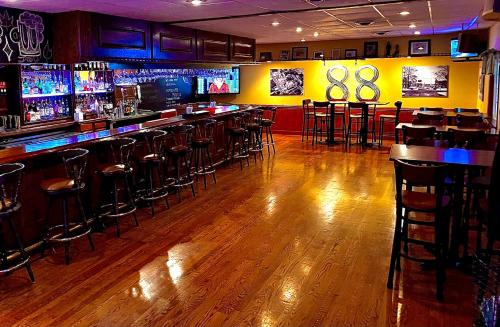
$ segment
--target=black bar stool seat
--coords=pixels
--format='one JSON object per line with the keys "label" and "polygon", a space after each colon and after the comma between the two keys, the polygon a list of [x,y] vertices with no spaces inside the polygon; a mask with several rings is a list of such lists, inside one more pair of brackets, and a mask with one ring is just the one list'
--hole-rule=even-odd
{"label": "black bar stool seat", "polygon": [[192,141],[193,153],[195,165],[195,173],[197,177],[203,176],[204,186],[207,190],[207,175],[211,175],[215,184],[217,182],[216,178],[215,169],[210,152],[210,145],[214,143],[214,137],[217,121],[213,119],[205,119],[195,123],[195,127],[194,136]]}
{"label": "black bar stool seat", "polygon": [[226,130],[229,136],[226,143],[226,161],[231,160],[231,164],[237,158],[240,162],[240,169],[243,170],[243,160],[246,160],[248,166],[249,164],[249,146],[248,142],[247,137],[248,132],[246,128],[250,121],[250,114],[247,112],[243,112],[232,116],[231,125],[227,126],[225,130]]}
{"label": "black bar stool seat", "polygon": [[[8,274],[23,267],[27,270],[31,282],[35,282],[34,274],[31,267],[29,255],[26,252],[19,234],[13,219],[15,214],[20,210],[21,204],[18,199],[22,180],[22,173],[25,166],[20,163],[14,163],[10,164],[1,164],[0,167],[0,252],[0,273]],[[15,239],[17,248],[8,250],[4,240],[3,222],[7,222],[9,228]]]}

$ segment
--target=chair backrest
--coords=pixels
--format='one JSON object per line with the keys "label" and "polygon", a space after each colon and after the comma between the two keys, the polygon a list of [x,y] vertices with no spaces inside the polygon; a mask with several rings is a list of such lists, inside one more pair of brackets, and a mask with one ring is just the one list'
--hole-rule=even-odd
{"label": "chair backrest", "polygon": [[436,112],[436,111],[440,112],[445,110],[444,109],[440,107],[420,107],[420,111],[432,111]]}
{"label": "chair backrest", "polygon": [[24,164],[18,163],[10,163],[6,164],[0,164],[0,199],[1,205],[0,212],[8,211],[14,208],[18,205],[19,197],[23,174],[23,171],[25,167]]}
{"label": "chair backrest", "polygon": [[417,120],[413,123],[418,124],[432,125],[439,126],[444,125],[444,118],[445,118],[444,114],[430,114],[420,113],[420,111],[417,115]]}
{"label": "chair backrest", "polygon": [[402,193],[404,188],[412,190],[412,186],[418,185],[420,187],[434,187],[434,193],[436,196],[436,210],[440,209],[442,205],[443,190],[447,167],[446,165],[432,166],[415,165],[399,160],[394,161],[396,184],[396,198],[398,203],[402,203]]}
{"label": "chair backrest", "polygon": [[436,127],[412,127],[404,125],[402,129],[403,131],[403,143],[409,145],[425,145],[423,144],[430,140],[433,140],[436,132]]}
{"label": "chair backrest", "polygon": [[89,150],[85,149],[77,148],[75,149],[70,149],[62,151],[59,154],[62,158],[65,168],[67,177],[74,180],[75,186],[77,188],[83,187],[87,167]]}
{"label": "chair backrest", "polygon": [[484,131],[480,130],[470,130],[448,129],[448,137],[451,146],[461,148],[474,149],[478,149],[483,148],[486,141],[486,135]]}
{"label": "chair backrest", "polygon": [[194,138],[197,139],[208,139],[213,140],[214,138],[217,121],[213,119],[206,119],[198,121],[194,124],[195,128],[194,133]]}
{"label": "chair backrest", "polygon": [[160,130],[148,130],[142,133],[146,146],[146,148],[149,154],[155,154],[160,156],[164,154],[166,143],[165,145],[166,140],[167,132]]}
{"label": "chair backrest", "polygon": [[315,115],[317,113],[323,112],[321,113],[327,113],[330,107],[330,102],[326,101],[313,101],[313,107]]}
{"label": "chair backrest", "polygon": [[271,106],[262,106],[257,108],[263,110],[263,118],[267,120],[270,120],[273,124],[276,120],[277,107]]}
{"label": "chair backrest", "polygon": [[349,102],[348,105],[348,113],[349,117],[352,113],[352,111],[353,109],[360,110],[360,114],[361,114],[365,111],[363,110],[362,110],[365,106],[369,106],[364,102]]}
{"label": "chair backrest", "polygon": [[172,146],[176,146],[181,145],[191,148],[192,143],[192,139],[194,131],[194,126],[192,125],[176,125],[168,128],[168,131],[171,136],[170,140],[173,142]]}
{"label": "chair backrest", "polygon": [[249,122],[252,123],[261,124],[264,117],[264,110],[259,107],[260,108],[255,108],[248,111],[249,115],[250,115]]}
{"label": "chair backrest", "polygon": [[453,110],[457,113],[479,113],[479,109],[467,108],[456,108]]}
{"label": "chair backrest", "polygon": [[456,116],[456,120],[457,126],[471,128],[482,128],[484,127],[484,123],[483,118],[479,115],[466,115],[458,113]]}
{"label": "chair backrest", "polygon": [[400,119],[400,114],[402,106],[402,101],[396,101],[394,104],[396,108],[396,112],[395,125],[396,127],[399,123]]}
{"label": "chair backrest", "polygon": [[118,164],[124,164],[128,169],[131,165],[132,156],[134,152],[135,148],[136,140],[131,138],[125,137],[121,137],[119,138],[114,138],[110,140],[110,147],[113,163]]}

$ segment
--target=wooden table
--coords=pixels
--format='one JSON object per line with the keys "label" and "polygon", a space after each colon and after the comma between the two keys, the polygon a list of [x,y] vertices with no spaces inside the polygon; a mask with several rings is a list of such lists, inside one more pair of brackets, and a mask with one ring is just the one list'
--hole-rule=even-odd
{"label": "wooden table", "polygon": [[432,127],[436,129],[436,133],[441,134],[446,133],[451,129],[463,131],[479,131],[479,130],[483,131],[487,134],[496,134],[495,129],[489,127],[482,129],[461,127],[453,125],[422,125],[410,123],[399,123],[396,127],[396,131],[395,140],[396,144],[399,144],[399,135],[400,131],[402,131],[404,126],[415,128],[427,128]]}
{"label": "wooden table", "polygon": [[406,161],[433,164],[446,164],[451,166],[455,172],[456,176],[456,184],[454,198],[454,209],[452,229],[452,236],[450,248],[450,258],[454,259],[458,258],[458,253],[460,242],[462,220],[463,192],[464,178],[465,169],[473,167],[478,168],[485,168],[492,167],[495,151],[477,150],[470,150],[455,148],[444,149],[446,148],[422,146],[411,146],[396,144],[392,144],[390,154],[390,160],[402,160]]}

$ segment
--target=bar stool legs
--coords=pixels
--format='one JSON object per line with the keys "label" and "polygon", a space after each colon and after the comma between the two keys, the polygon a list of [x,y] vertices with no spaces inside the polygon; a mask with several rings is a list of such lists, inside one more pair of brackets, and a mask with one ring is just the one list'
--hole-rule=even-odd
{"label": "bar stool legs", "polygon": [[[201,144],[198,146],[194,146],[194,153],[193,151],[195,162],[195,173],[197,177],[203,176],[204,184],[204,188],[207,189],[207,175],[212,175],[213,180],[215,185],[217,183],[215,171],[215,168],[213,164],[208,145]],[[200,169],[200,163],[201,165],[201,172]]]}

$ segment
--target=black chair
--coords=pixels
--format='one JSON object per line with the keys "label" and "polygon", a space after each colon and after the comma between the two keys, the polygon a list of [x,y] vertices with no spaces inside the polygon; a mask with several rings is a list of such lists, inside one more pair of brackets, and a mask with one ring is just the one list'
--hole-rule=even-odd
{"label": "black chair", "polygon": [[114,220],[117,237],[120,237],[121,233],[119,218],[129,215],[133,215],[136,226],[139,226],[136,214],[135,196],[132,191],[131,185],[133,177],[132,156],[135,149],[136,140],[131,138],[114,138],[103,141],[101,145],[105,147],[108,152],[110,161],[101,166],[96,172],[100,176],[103,187],[101,193],[101,203],[97,211],[97,216],[100,221],[107,218]]}
{"label": "black chair", "polygon": [[444,140],[440,140],[436,139],[436,127],[412,127],[404,125],[402,129],[403,135],[403,143],[407,145],[431,146],[438,147],[449,147],[448,141]]}
{"label": "black chair", "polygon": [[167,128],[170,136],[166,150],[168,160],[172,162],[174,166],[174,177],[175,182],[172,187],[175,187],[179,203],[182,199],[181,192],[182,188],[189,186],[191,189],[193,197],[197,196],[196,195],[194,187],[194,181],[191,172],[191,160],[193,148],[192,147],[192,140],[194,129],[194,125],[178,125]]}
{"label": "black chair", "polygon": [[313,145],[318,142],[318,134],[319,136],[319,142],[322,142],[323,135],[329,133],[330,109],[330,103],[327,101],[322,102],[318,101],[313,101],[313,114],[314,114],[312,143]]}
{"label": "black chair", "polygon": [[266,138],[262,140],[264,146],[267,146],[268,151],[268,155],[270,155],[270,146],[272,146],[274,155],[276,152],[275,147],[275,143],[272,131],[272,127],[276,121],[277,109],[276,107],[258,107],[264,111],[264,115],[262,121],[262,132],[265,132]]}
{"label": "black chair", "polygon": [[[23,267],[27,270],[31,282],[35,282],[34,274],[31,267],[29,255],[26,252],[14,221],[14,215],[18,212],[21,207],[21,202],[19,201],[24,165],[20,163],[12,163],[10,164],[1,164],[0,167],[0,273],[9,273]],[[3,222],[7,222],[11,232],[14,236],[17,248],[8,251],[4,238]],[[16,259],[10,261],[8,256],[18,254]]]}
{"label": "black chair", "polygon": [[[87,221],[84,207],[81,199],[80,194],[86,187],[85,181],[88,156],[89,151],[85,149],[69,149],[59,153],[64,163],[66,173],[66,177],[46,179],[41,182],[40,186],[42,190],[48,198],[48,208],[45,221],[45,230],[44,245],[42,248],[42,254],[47,244],[53,242],[60,242],[64,244],[65,262],[68,265],[70,261],[69,249],[71,241],[81,237],[87,235],[91,249],[94,250],[94,245],[92,240],[91,229]],[[54,225],[50,225],[50,218],[53,213],[52,208],[55,200],[61,200],[62,204],[63,220],[61,224]],[[76,199],[77,208],[79,212],[80,218],[80,222],[71,222],[69,215],[68,201],[71,197]]]}
{"label": "black chair", "polygon": [[456,116],[456,125],[459,127],[467,128],[471,128],[484,129],[486,126],[482,117],[478,115],[469,115],[462,113],[458,113]]}
{"label": "black chair", "polygon": [[438,112],[444,111],[444,109],[440,107],[420,107],[420,111],[425,112],[425,111]]}
{"label": "black chair", "polygon": [[240,160],[240,165],[241,171],[243,168],[243,160],[246,160],[248,167],[249,165],[249,155],[247,137],[247,132],[246,127],[250,121],[250,115],[247,111],[234,115],[230,121],[230,125],[226,127],[227,136],[228,134],[226,145],[226,162],[228,162],[230,157],[231,164],[236,159]]}
{"label": "black chair", "polygon": [[199,120],[194,124],[195,128],[194,136],[192,141],[193,153],[195,165],[195,172],[196,176],[203,176],[205,189],[207,189],[207,175],[212,175],[214,183],[217,183],[215,169],[210,152],[210,145],[214,143],[214,138],[217,121],[212,119]]}
{"label": "black chair", "polygon": [[[363,108],[366,104],[363,102],[348,102],[348,116],[347,139],[346,141],[349,146],[351,143],[352,135],[356,136],[356,143],[361,143],[363,123]],[[353,132],[353,126],[355,123],[355,128]]]}
{"label": "black chair", "polygon": [[[395,160],[396,192],[396,222],[394,232],[394,238],[387,284],[388,289],[392,289],[395,269],[400,271],[400,257],[419,262],[432,262],[436,264],[436,295],[438,300],[443,301],[443,289],[445,278],[445,266],[448,241],[450,205],[452,201],[449,196],[445,195],[445,189],[444,185],[447,166],[419,166]],[[410,225],[419,226],[426,226],[432,228],[434,233],[434,242],[425,241],[421,239],[413,238],[409,235]],[[408,248],[409,244],[421,246],[425,249],[431,249],[430,254],[434,256],[433,260],[410,255]],[[435,219],[421,219],[417,216],[410,216],[409,212],[432,214]],[[416,191],[415,186],[427,188],[427,191]],[[434,193],[430,193],[430,189],[434,189]]]}
{"label": "black chair", "polygon": [[258,155],[262,160],[264,159],[263,154],[262,129],[263,129],[262,125],[264,112],[261,108],[257,108],[248,111],[249,115],[249,121],[245,127],[247,136],[248,148],[249,153],[253,154],[255,163]]}
{"label": "black chair", "polygon": [[314,112],[310,106],[312,101],[309,99],[304,99],[302,102],[303,117],[302,128],[302,143],[304,140],[304,136],[306,136],[306,140],[308,140],[310,128],[310,122],[315,120],[314,119]]}
{"label": "black chair", "polygon": [[137,191],[138,199],[150,204],[152,217],[155,217],[155,212],[154,201],[162,199],[165,199],[166,206],[169,208],[168,195],[168,187],[174,184],[170,181],[167,181],[165,167],[166,163],[165,150],[167,132],[160,130],[148,130],[140,134],[144,141],[147,153],[139,158],[139,163],[144,174],[144,180],[145,188]]}
{"label": "black chair", "polygon": [[480,112],[479,109],[460,108],[456,108],[453,110],[457,113],[478,113]]}
{"label": "black chair", "polygon": [[402,101],[398,101],[394,103],[394,104],[396,108],[396,113],[395,115],[387,114],[383,114],[379,116],[379,145],[382,146],[383,139],[386,135],[384,129],[385,131],[385,125],[388,123],[394,124],[394,131],[393,133],[389,133],[388,136],[392,136],[395,137],[398,132],[396,129],[399,123],[400,118],[400,114],[402,106]]}
{"label": "black chair", "polygon": [[[333,103],[331,103],[331,107],[332,123],[334,124],[333,129],[333,135],[329,136],[332,137],[334,141],[336,132],[340,132],[342,136],[342,142],[346,142],[347,129],[346,114],[347,103],[341,104],[342,106],[341,108],[337,108],[337,104]],[[335,127],[335,123],[336,119],[340,119],[340,127]]]}

